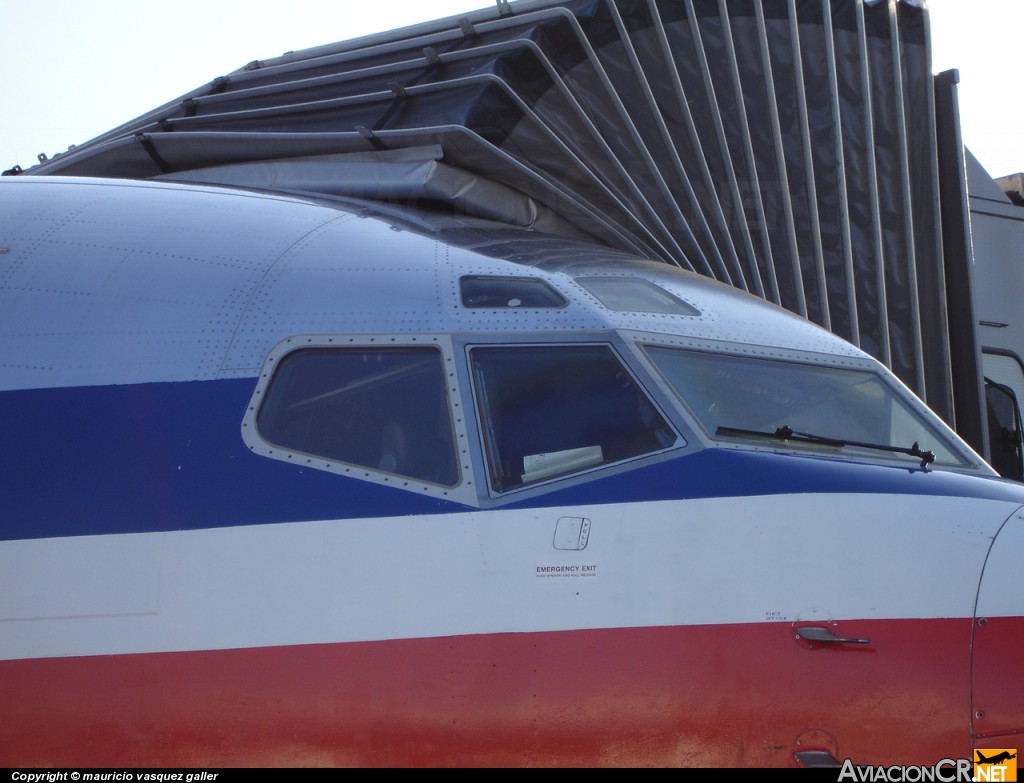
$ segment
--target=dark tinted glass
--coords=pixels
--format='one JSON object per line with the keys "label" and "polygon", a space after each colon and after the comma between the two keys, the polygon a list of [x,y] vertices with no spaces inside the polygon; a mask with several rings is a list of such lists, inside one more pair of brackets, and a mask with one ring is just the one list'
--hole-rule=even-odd
{"label": "dark tinted glass", "polygon": [[991,458],[991,465],[1002,476],[1020,481],[1024,479],[1024,467],[1022,467],[1020,414],[1017,400],[1011,388],[986,379],[986,392]]}
{"label": "dark tinted glass", "polygon": [[432,348],[353,348],[349,349],[308,349],[287,355],[279,365],[258,414],[257,425],[262,438],[285,449],[387,473],[452,487],[459,480],[452,426],[440,352]]}
{"label": "dark tinted glass", "polygon": [[499,492],[558,475],[572,473],[666,448],[676,440],[673,432],[608,347],[603,346],[477,347],[471,353],[492,484]]}
{"label": "dark tinted glass", "polygon": [[546,282],[537,278],[515,277],[479,277],[462,277],[460,283],[463,306],[469,308],[558,308],[566,305],[566,300]]}

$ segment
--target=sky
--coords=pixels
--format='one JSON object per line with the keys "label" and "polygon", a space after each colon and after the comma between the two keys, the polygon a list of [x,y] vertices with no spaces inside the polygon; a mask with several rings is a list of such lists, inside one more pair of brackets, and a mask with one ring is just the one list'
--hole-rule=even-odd
{"label": "sky", "polygon": [[[93,138],[253,60],[493,6],[489,0],[251,0],[176,0],[172,3],[141,3],[136,0],[0,0],[4,37],[0,53],[0,169],[35,165],[39,153],[51,155]],[[993,177],[1024,171],[1024,143],[1019,132],[1024,122],[1024,102],[1019,94],[1020,35],[1024,28],[1024,0],[927,0],[932,16],[934,72],[958,68],[963,140]]]}

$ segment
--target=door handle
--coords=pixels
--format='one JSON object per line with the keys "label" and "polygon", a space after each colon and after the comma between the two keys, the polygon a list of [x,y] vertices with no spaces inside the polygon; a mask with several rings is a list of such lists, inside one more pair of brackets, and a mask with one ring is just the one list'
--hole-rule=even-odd
{"label": "door handle", "polygon": [[828,629],[823,627],[813,626],[805,626],[794,629],[796,636],[806,641],[824,643],[870,644],[870,640],[866,638],[843,637],[837,636]]}
{"label": "door handle", "polygon": [[815,768],[823,768],[842,767],[840,763],[830,751],[819,749],[809,749],[794,752],[794,756],[799,763],[806,767]]}

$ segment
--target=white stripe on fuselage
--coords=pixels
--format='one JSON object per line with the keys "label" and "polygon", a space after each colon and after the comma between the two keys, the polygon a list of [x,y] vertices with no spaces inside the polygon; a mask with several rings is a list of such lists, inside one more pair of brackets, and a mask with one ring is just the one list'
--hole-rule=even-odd
{"label": "white stripe on fuselage", "polygon": [[[853,494],[805,494],[654,502],[242,526],[193,531],[29,540],[0,543],[0,655],[3,659],[232,648],[514,632],[673,625],[778,622],[825,618],[894,619],[972,616],[980,573],[993,535],[1018,504],[981,499]],[[574,518],[590,520],[584,549],[555,549],[558,519],[565,517],[557,545],[574,546]]]}

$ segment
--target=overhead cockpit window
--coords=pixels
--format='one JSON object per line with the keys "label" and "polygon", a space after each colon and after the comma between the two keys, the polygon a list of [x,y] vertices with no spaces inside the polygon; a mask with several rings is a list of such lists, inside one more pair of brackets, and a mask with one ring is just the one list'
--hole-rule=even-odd
{"label": "overhead cockpit window", "polygon": [[527,308],[561,308],[567,304],[566,299],[546,282],[537,278],[515,277],[468,276],[460,279],[462,305],[467,308],[500,308],[504,309]]}
{"label": "overhead cockpit window", "polygon": [[560,475],[572,473],[666,449],[676,441],[676,435],[607,345],[524,347],[518,346],[473,348],[470,352],[492,486],[502,492]]}
{"label": "overhead cockpit window", "polygon": [[585,277],[575,278],[576,282],[601,302],[607,308],[614,311],[694,316],[701,315],[700,311],[670,293],[652,282],[640,278],[608,276],[610,277]]}
{"label": "overhead cockpit window", "polygon": [[858,457],[866,456],[963,466],[969,463],[877,373],[861,370],[702,352],[648,345],[645,350],[712,439],[780,446],[789,449]]}
{"label": "overhead cockpit window", "polygon": [[383,348],[360,347],[356,348],[313,348],[290,353],[282,359],[267,390],[256,418],[258,432],[266,441],[288,450],[385,473],[450,487],[459,482],[451,416],[439,350],[428,347]]}

